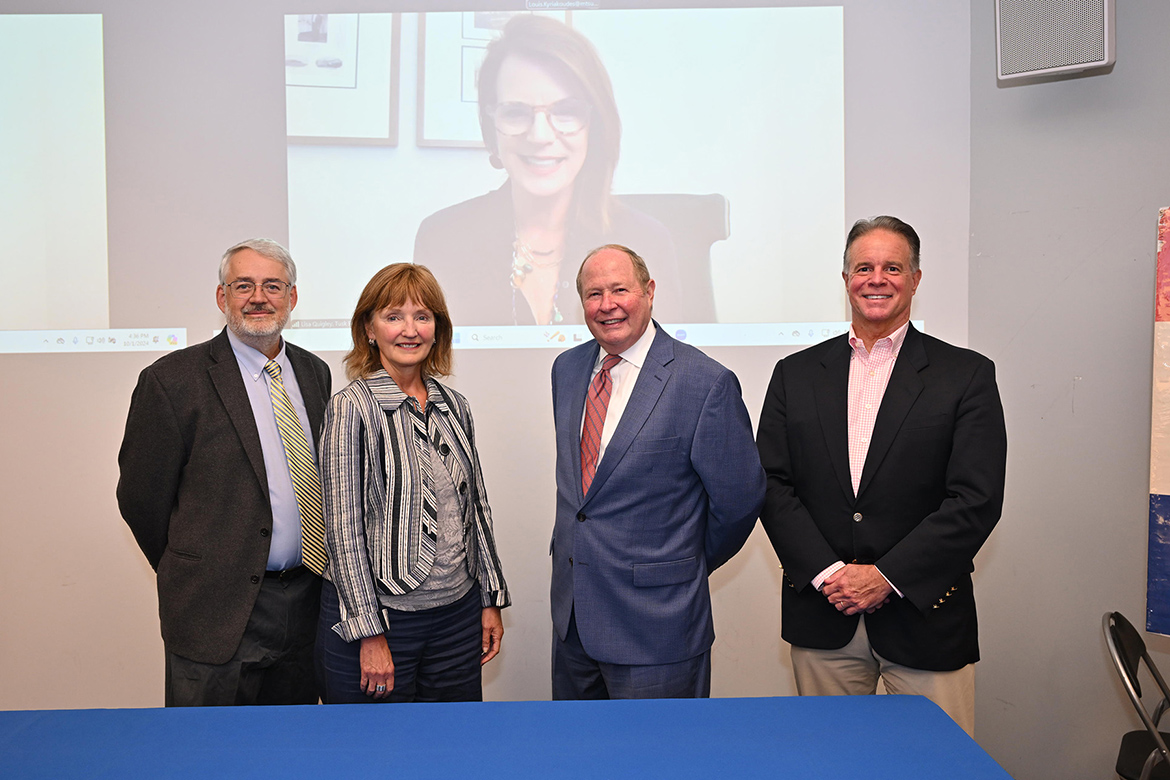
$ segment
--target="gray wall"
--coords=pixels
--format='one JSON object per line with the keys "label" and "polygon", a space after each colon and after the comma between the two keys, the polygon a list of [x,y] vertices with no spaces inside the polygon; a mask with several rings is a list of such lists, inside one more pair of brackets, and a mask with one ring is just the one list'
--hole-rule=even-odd
{"label": "gray wall", "polygon": [[[1004,517],[978,562],[977,589],[982,616],[983,660],[978,667],[978,741],[1018,778],[1105,778],[1110,776],[1122,732],[1140,727],[1113,672],[1101,634],[1100,619],[1106,610],[1120,610],[1139,626],[1144,622],[1154,263],[1157,209],[1170,204],[1170,157],[1167,153],[1170,3],[1121,0],[1117,14],[1117,64],[1109,74],[1005,88],[996,86],[993,2],[975,2],[972,9],[972,140],[970,344],[996,361],[1009,432],[1009,472]],[[1165,652],[1170,643],[1157,636],[1150,643]],[[1161,651],[1155,659],[1170,667]]]}

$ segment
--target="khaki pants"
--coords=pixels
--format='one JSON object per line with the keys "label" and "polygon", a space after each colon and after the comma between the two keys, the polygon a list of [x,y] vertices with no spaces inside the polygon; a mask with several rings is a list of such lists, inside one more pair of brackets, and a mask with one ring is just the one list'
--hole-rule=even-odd
{"label": "khaki pants", "polygon": [[791,655],[798,693],[802,695],[871,695],[876,693],[879,678],[888,694],[924,695],[941,708],[970,735],[974,738],[974,665],[970,664],[955,671],[939,672],[914,669],[891,662],[878,655],[870,645],[862,615],[854,638],[845,647],[835,650],[825,650],[791,647]]}

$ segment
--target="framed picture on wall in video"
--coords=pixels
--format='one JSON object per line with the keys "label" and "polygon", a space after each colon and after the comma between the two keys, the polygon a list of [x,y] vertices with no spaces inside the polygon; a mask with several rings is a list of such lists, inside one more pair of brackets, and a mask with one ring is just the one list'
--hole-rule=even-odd
{"label": "framed picture on wall in video", "polygon": [[400,19],[398,14],[299,14],[285,16],[286,124],[290,143],[398,145]]}
{"label": "framed picture on wall in video", "polygon": [[[477,75],[489,42],[496,38],[509,19],[521,12],[497,11],[468,11],[459,13],[419,13],[417,139],[418,146],[469,148],[483,148],[478,115]],[[571,12],[541,13],[571,25]]]}

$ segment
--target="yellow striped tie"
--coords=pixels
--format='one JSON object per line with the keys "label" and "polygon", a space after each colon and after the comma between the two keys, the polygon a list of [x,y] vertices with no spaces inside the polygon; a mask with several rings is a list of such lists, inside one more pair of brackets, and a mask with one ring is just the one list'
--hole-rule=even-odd
{"label": "yellow striped tie", "polygon": [[295,493],[302,524],[302,562],[317,574],[323,574],[327,560],[325,549],[321,483],[302,426],[285,390],[282,382],[280,365],[270,359],[263,369],[270,375],[269,392]]}

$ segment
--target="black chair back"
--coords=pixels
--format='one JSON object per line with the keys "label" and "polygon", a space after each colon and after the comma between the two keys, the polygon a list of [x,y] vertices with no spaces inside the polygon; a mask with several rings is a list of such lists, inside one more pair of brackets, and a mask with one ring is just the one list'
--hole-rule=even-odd
{"label": "black chair back", "polygon": [[[1145,727],[1145,731],[1133,731],[1124,735],[1116,764],[1116,773],[1127,780],[1156,780],[1170,777],[1170,751],[1167,746],[1170,735],[1158,731],[1158,724],[1162,716],[1170,706],[1170,691],[1156,666],[1149,655],[1144,640],[1131,623],[1120,612],[1107,612],[1103,618],[1103,630],[1111,657],[1128,695]],[[1143,703],[1139,672],[1143,662],[1161,694],[1161,699],[1151,713]]]}

